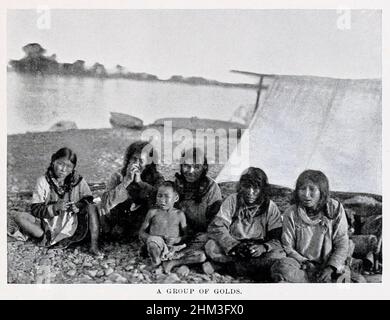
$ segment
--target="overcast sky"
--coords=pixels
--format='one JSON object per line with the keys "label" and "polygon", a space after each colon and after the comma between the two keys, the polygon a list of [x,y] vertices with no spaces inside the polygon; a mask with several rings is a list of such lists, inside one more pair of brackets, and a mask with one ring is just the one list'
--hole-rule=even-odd
{"label": "overcast sky", "polygon": [[352,11],[350,29],[339,29],[340,24],[346,27],[347,16],[343,16],[335,10],[136,10],[54,10],[50,12],[50,29],[38,29],[37,22],[42,15],[35,10],[10,10],[7,17],[8,23],[8,40],[7,53],[9,59],[20,59],[24,54],[20,48],[28,43],[38,42],[47,50],[47,54],[57,54],[57,62],[73,62],[78,59],[85,60],[88,66],[96,62],[102,63],[109,69],[113,69],[116,64],[122,64],[128,71],[153,73],[163,79],[175,74],[187,76],[198,76],[232,82],[240,81],[251,82],[251,78],[230,73],[230,68],[264,73],[281,74],[314,75],[347,78],[381,78],[381,11]]}

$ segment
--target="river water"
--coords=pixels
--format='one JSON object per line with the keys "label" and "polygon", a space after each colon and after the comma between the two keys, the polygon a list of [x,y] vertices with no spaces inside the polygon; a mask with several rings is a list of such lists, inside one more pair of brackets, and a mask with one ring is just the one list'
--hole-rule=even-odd
{"label": "river water", "polygon": [[76,122],[78,128],[111,128],[109,121],[110,111],[126,113],[141,118],[145,124],[150,124],[159,118],[168,117],[196,117],[223,120],[229,120],[236,109],[241,105],[254,104],[256,97],[256,90],[237,88],[228,88],[213,86],[197,86],[181,84],[154,82],[145,82],[123,79],[105,79],[50,76],[38,76],[25,75],[9,72],[7,76],[7,133],[11,134],[40,131],[46,131],[56,122],[62,120],[70,120]]}

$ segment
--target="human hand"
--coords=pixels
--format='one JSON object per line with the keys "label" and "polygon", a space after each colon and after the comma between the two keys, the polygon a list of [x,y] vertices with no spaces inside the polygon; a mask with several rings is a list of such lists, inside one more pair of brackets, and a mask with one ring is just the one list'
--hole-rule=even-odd
{"label": "human hand", "polygon": [[264,245],[258,244],[254,244],[249,247],[250,253],[252,257],[258,257],[260,256],[267,251]]}
{"label": "human hand", "polygon": [[67,203],[62,199],[60,199],[55,203],[53,205],[53,209],[56,215],[58,215],[62,212],[66,211],[67,207]]}
{"label": "human hand", "polygon": [[326,283],[331,281],[332,272],[333,274],[334,270],[331,268],[333,267],[327,266],[329,267],[324,268],[318,277],[318,282],[321,282]]}
{"label": "human hand", "polygon": [[141,173],[138,166],[136,164],[132,164],[134,165],[128,166],[125,178],[124,179],[125,185],[127,186],[132,182],[134,181],[137,182],[141,181],[140,174],[141,176]]}
{"label": "human hand", "polygon": [[134,170],[134,182],[138,183],[141,182],[141,172],[137,169],[138,170]]}
{"label": "human hand", "polygon": [[79,212],[79,208],[77,206],[74,202],[68,202],[67,205],[67,209],[72,211],[73,213],[77,213]]}
{"label": "human hand", "polygon": [[125,186],[125,187],[129,186],[132,181],[133,181],[134,177],[133,169],[132,171],[130,166],[129,168],[128,166],[126,173],[125,177],[124,175],[123,183]]}
{"label": "human hand", "polygon": [[315,264],[311,261],[310,260],[306,260],[301,263],[301,269],[304,270],[314,270],[316,268]]}

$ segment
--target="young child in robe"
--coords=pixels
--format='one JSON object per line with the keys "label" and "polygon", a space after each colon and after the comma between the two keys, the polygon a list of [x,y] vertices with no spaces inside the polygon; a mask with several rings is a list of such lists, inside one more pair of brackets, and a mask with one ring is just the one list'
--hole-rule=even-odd
{"label": "young child in robe", "polygon": [[178,245],[184,241],[187,230],[186,218],[184,213],[180,210],[173,207],[179,199],[174,183],[170,181],[166,181],[161,184],[158,189],[156,199],[156,204],[155,208],[149,210],[141,227],[140,233],[140,238],[145,244],[149,255],[154,266],[158,266],[164,261],[174,259],[180,257],[179,251],[185,247],[185,244]]}
{"label": "young child in robe", "polygon": [[22,230],[32,237],[38,239],[41,245],[47,247],[57,246],[65,248],[71,244],[79,242],[85,238],[89,232],[90,238],[90,250],[92,254],[99,255],[98,245],[99,227],[98,212],[96,207],[93,203],[93,197],[90,189],[87,183],[83,177],[79,175],[75,169],[77,162],[77,154],[68,148],[61,148],[52,155],[50,165],[43,176],[39,177],[33,194],[33,198],[31,208],[31,213],[21,213],[14,218]]}
{"label": "young child in robe", "polygon": [[274,265],[274,274],[279,277],[278,281],[293,282],[329,282],[340,281],[339,277],[342,275],[346,282],[350,281],[350,271],[346,263],[349,252],[348,224],[343,206],[340,202],[330,198],[329,184],[328,179],[322,171],[306,170],[298,177],[294,194],[293,205],[285,211],[283,219],[282,245],[288,256]]}

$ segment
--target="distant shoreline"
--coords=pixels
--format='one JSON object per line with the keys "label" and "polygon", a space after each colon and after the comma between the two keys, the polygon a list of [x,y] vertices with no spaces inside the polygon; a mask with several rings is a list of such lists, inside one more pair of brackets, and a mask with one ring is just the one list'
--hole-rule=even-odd
{"label": "distant shoreline", "polygon": [[116,72],[109,72],[103,64],[97,62],[91,67],[86,67],[85,61],[79,59],[72,63],[58,62],[56,54],[46,55],[46,50],[38,43],[30,43],[22,47],[25,56],[18,60],[10,59],[6,68],[8,72],[13,71],[20,74],[39,75],[43,76],[48,75],[69,76],[105,79],[127,79],[141,81],[177,83],[181,83],[193,85],[232,87],[255,89],[257,88],[257,84],[237,83],[230,83],[207,79],[202,77],[196,76],[185,77],[181,75],[172,75],[169,79],[165,80],[159,79],[156,75],[143,72],[135,72],[127,71],[123,65],[116,64]]}
{"label": "distant shoreline", "polygon": [[[52,73],[48,74],[38,75],[43,77],[48,76],[73,77],[76,78],[90,78],[102,80],[116,79],[137,81],[146,82],[171,83],[178,84],[182,84],[196,86],[214,86],[228,88],[236,88],[257,90],[258,86],[257,84],[241,83],[236,83],[222,82],[215,80],[206,79],[201,77],[182,77],[182,79],[167,79],[165,80],[151,77],[151,78],[145,77],[147,78],[132,76],[119,76],[115,74],[108,74],[104,76],[98,76],[86,74],[85,75],[75,74]],[[9,73],[14,73],[23,75],[34,76],[38,76],[35,74],[24,72],[18,72],[12,69],[6,71]]]}

